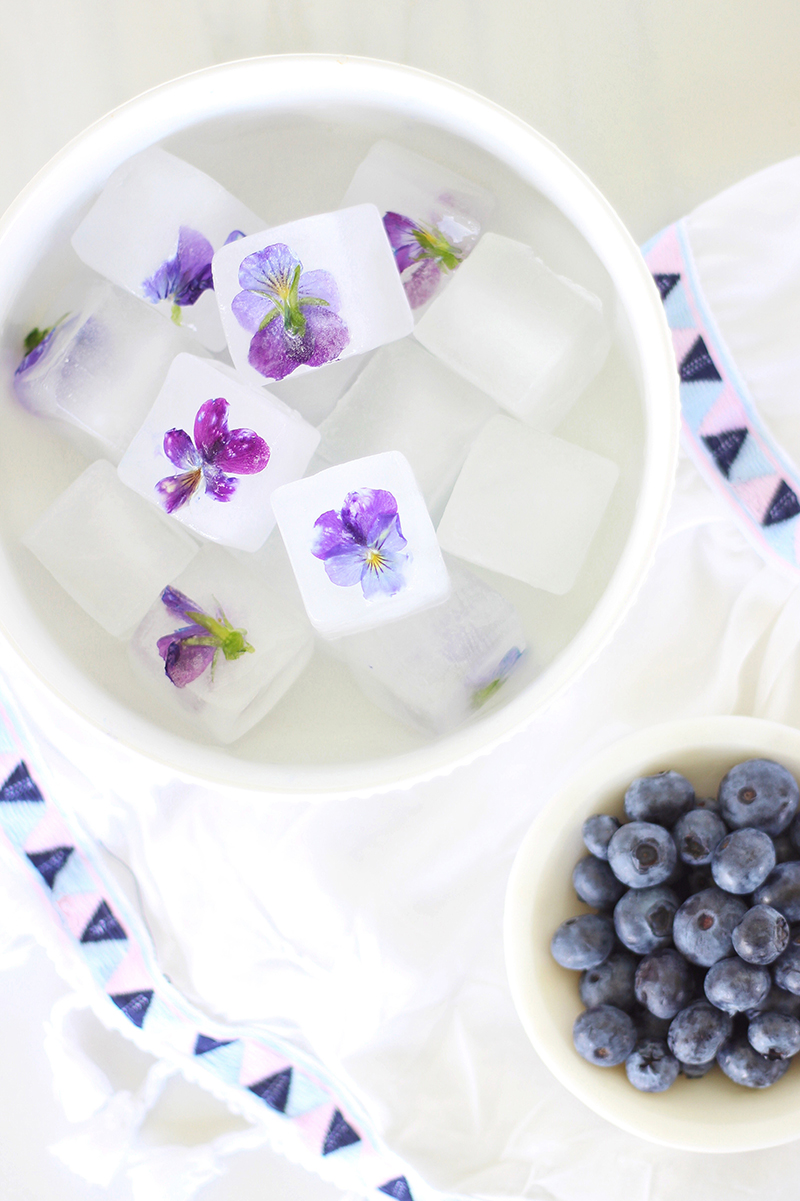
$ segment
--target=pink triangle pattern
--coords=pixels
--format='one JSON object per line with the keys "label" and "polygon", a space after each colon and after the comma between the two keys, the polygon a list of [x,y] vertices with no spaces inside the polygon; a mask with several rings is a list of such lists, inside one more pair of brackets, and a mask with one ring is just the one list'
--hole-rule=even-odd
{"label": "pink triangle pattern", "polygon": [[733,490],[746,510],[760,524],[767,512],[770,504],[781,481],[781,477],[777,474],[772,474],[732,485]]}
{"label": "pink triangle pattern", "polygon": [[56,847],[73,845],[74,838],[60,815],[48,806],[42,819],[29,834],[23,845],[24,851],[29,854],[48,851]]}
{"label": "pink triangle pattern", "polygon": [[124,994],[153,989],[154,983],[151,974],[146,970],[141,950],[136,944],[132,943],[128,952],[105,984],[105,990],[110,995]]}
{"label": "pink triangle pattern", "polygon": [[62,896],[56,903],[66,927],[78,941],[103,899],[100,893],[97,893],[83,893]]}
{"label": "pink triangle pattern", "polygon": [[694,344],[697,339],[697,333],[696,329],[685,329],[672,329],[671,332],[676,360],[679,365],[682,362]]}
{"label": "pink triangle pattern", "polygon": [[748,415],[740,399],[727,381],[722,391],[704,418],[697,431],[698,436],[702,437],[718,435],[729,430],[749,427]]}
{"label": "pink triangle pattern", "polygon": [[645,250],[645,255],[648,267],[653,274],[683,273],[683,259],[676,226],[672,225],[666,228]]}
{"label": "pink triangle pattern", "polygon": [[240,1084],[246,1088],[291,1066],[290,1061],[266,1045],[251,1039],[245,1039],[239,1077]]}
{"label": "pink triangle pattern", "polygon": [[334,1102],[330,1102],[308,1112],[293,1120],[304,1142],[315,1149],[321,1149],[334,1114],[339,1106]]}

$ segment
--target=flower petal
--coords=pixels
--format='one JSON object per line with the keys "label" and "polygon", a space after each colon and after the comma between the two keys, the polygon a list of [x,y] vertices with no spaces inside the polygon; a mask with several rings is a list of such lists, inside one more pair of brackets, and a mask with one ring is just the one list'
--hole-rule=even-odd
{"label": "flower petal", "polygon": [[[202,606],[198,605],[179,590],[169,585],[163,591],[160,599],[170,613],[190,621],[190,614],[203,613]],[[198,625],[197,630],[202,629]]]}
{"label": "flower petal", "polygon": [[237,490],[237,480],[232,476],[227,475],[216,466],[205,462],[202,471],[206,492],[219,502],[229,502]]}
{"label": "flower petal", "polygon": [[239,428],[228,432],[219,439],[209,456],[209,460],[216,466],[237,474],[254,474],[260,472],[267,466],[270,456],[270,449],[265,440],[252,430],[244,428]]}
{"label": "flower petal", "polygon": [[216,648],[208,646],[187,645],[186,641],[175,638],[168,646],[164,655],[166,675],[176,687],[183,687],[199,677],[213,662]]}
{"label": "flower petal", "polygon": [[350,531],[356,540],[363,545],[372,545],[369,538],[376,519],[392,520],[397,514],[397,503],[394,495],[385,490],[365,488],[348,493],[341,508],[341,518],[344,528]]}
{"label": "flower petal", "polygon": [[401,551],[407,544],[407,540],[403,536],[398,515],[378,515],[374,520],[368,535],[368,545],[379,550],[386,555]]}
{"label": "flower petal", "polygon": [[420,247],[413,233],[421,227],[409,218],[393,211],[389,211],[383,215],[383,224],[394,252],[398,269],[401,273],[419,257]]}
{"label": "flower petal", "polygon": [[324,560],[324,568],[331,582],[338,586],[346,587],[355,585],[362,578],[365,562],[365,550],[361,547],[354,547],[349,550],[334,554]]}
{"label": "flower petal", "polygon": [[232,230],[225,240],[224,245],[227,245],[233,242],[237,241],[246,236],[244,232],[240,230]]}
{"label": "flower petal", "polygon": [[226,399],[220,397],[213,399],[209,399],[201,405],[196,415],[193,428],[195,445],[205,461],[213,461],[213,453],[218,442],[228,434],[227,416],[229,405]]}
{"label": "flower petal", "polygon": [[387,555],[381,552],[381,563],[377,565],[365,564],[361,579],[362,592],[366,600],[378,595],[395,595],[405,584],[403,569],[409,556],[401,554]]}
{"label": "flower petal", "polygon": [[162,479],[155,486],[167,513],[171,514],[188,502],[190,498],[199,486],[203,475],[202,469],[198,467],[188,472]]}
{"label": "flower petal", "polygon": [[340,554],[353,548],[356,544],[352,534],[344,527],[340,515],[332,509],[319,516],[314,525],[314,531],[312,537],[312,554],[321,559],[326,559],[330,556]]}
{"label": "flower petal", "polygon": [[239,284],[242,289],[260,292],[265,292],[270,295],[282,295],[284,289],[288,290],[293,274],[299,262],[286,244],[278,243],[255,252],[245,257],[239,265]]}
{"label": "flower petal", "polygon": [[298,286],[298,294],[301,299],[317,299],[325,301],[327,306],[337,313],[341,303],[338,287],[334,278],[329,272],[322,270],[313,270],[301,274]]}
{"label": "flower petal", "polygon": [[171,295],[179,280],[179,260],[177,252],[174,257],[163,262],[157,269],[152,276],[142,282],[142,290],[146,299],[152,303],[157,303],[161,300],[166,299]]}
{"label": "flower petal", "polygon": [[179,276],[174,294],[174,303],[184,306],[194,304],[202,293],[209,288],[213,289],[213,278],[211,270],[211,261],[214,253],[212,245],[200,232],[185,226],[180,226],[177,253]]}
{"label": "flower petal", "polygon": [[165,434],[163,442],[164,452],[169,460],[177,467],[186,469],[197,468],[201,463],[200,455],[188,433],[181,429],[173,428]]}
{"label": "flower petal", "polygon": [[425,258],[404,275],[402,281],[411,309],[419,308],[431,298],[439,285],[442,273],[440,267],[433,258]]}
{"label": "flower petal", "polygon": [[257,332],[267,316],[271,311],[276,318],[279,312],[272,299],[251,291],[242,291],[235,296],[231,304],[231,310],[236,319],[243,328],[252,333]]}
{"label": "flower petal", "polygon": [[307,321],[305,340],[311,339],[313,344],[310,355],[300,360],[310,366],[318,366],[337,358],[350,341],[350,334],[346,323],[332,309],[320,307],[309,308],[303,307],[302,311]]}

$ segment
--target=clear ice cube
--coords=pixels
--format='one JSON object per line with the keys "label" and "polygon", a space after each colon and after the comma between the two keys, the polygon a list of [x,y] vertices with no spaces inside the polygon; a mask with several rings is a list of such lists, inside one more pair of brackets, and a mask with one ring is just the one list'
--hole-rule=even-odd
{"label": "clear ice cube", "polygon": [[450,590],[448,576],[425,503],[407,460],[397,451],[346,462],[280,488],[273,494],[273,507],[311,623],[325,638],[337,638],[344,634],[390,622],[445,600]]}
{"label": "clear ice cube", "polygon": [[413,319],[377,209],[366,204],[289,222],[223,247],[214,255],[213,272],[217,299],[233,363],[247,381],[258,384],[305,373],[335,361],[361,354],[411,333]]}
{"label": "clear ice cube", "polygon": [[442,549],[467,561],[561,596],[572,589],[613,491],[619,472],[617,465],[606,458],[550,434],[543,433],[501,414],[491,419],[474,442],[451,495],[437,531]]}
{"label": "clear ice cube", "polygon": [[552,272],[527,245],[494,233],[486,233],[441,296],[437,296],[415,328],[415,337],[433,354],[485,392],[513,416],[551,433],[604,364],[610,345],[610,332],[599,298],[582,287]]}
{"label": "clear ice cube", "polygon": [[75,601],[112,636],[125,637],[143,617],[166,583],[186,568],[198,551],[196,540],[119,482],[115,469],[107,460],[96,460],[67,488],[24,535],[23,542]]}
{"label": "clear ice cube", "polygon": [[319,442],[319,432],[275,396],[242,382],[231,368],[210,360],[183,353],[175,359],[151,410],[118,466],[121,481],[201,536],[253,553],[263,544],[276,524],[270,501],[274,489],[302,476]]}
{"label": "clear ice cube", "polygon": [[[180,712],[219,743],[227,744],[241,737],[266,716],[302,672],[312,655],[314,636],[302,609],[288,607],[266,583],[220,547],[210,545],[203,548],[191,565],[165,588],[135,631],[129,645],[131,664],[157,698]],[[213,645],[193,645],[190,639],[200,637]]]}
{"label": "clear ice cube", "polygon": [[375,352],[333,361],[315,370],[301,374],[294,373],[282,380],[270,383],[269,391],[301,414],[310,424],[317,426],[330,415],[340,398],[349,389]]}
{"label": "clear ice cube", "polygon": [[214,296],[210,265],[213,253],[231,238],[256,232],[264,226],[264,222],[208,175],[159,147],[152,147],[124,162],[109,178],[100,195],[73,235],[72,244],[79,257],[93,269],[149,304],[194,335],[212,352],[224,349],[225,341]]}

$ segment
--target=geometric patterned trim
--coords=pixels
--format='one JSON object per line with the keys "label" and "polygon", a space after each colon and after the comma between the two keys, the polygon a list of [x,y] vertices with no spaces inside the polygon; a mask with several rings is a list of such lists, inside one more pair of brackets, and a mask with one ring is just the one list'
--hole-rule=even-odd
{"label": "geometric patterned trim", "polygon": [[796,575],[800,568],[800,473],[771,436],[759,416],[745,384],[725,344],[701,289],[683,220],[656,235],[641,249],[660,293],[672,337],[679,373],[683,433],[687,450],[706,481],[725,500],[742,532],[764,558]]}

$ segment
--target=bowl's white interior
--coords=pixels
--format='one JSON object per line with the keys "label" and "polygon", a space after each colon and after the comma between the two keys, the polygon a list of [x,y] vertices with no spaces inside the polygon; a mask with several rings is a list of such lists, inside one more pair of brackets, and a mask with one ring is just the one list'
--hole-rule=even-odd
{"label": "bowl's white interior", "polygon": [[[0,513],[2,620],[6,635],[45,681],[74,708],[122,740],[178,768],[234,783],[291,790],[375,786],[439,769],[493,743],[516,727],[584,666],[624,611],[645,569],[668,496],[675,448],[674,376],[662,315],[635,248],[602,198],[560,154],[516,119],[467,92],[408,69],[325,58],[255,60],[211,70],[162,87],[119,109],[79,138],[41,173],[7,214],[0,236],[0,312],[3,316],[0,465]],[[9,385],[24,333],[36,323],[76,262],[67,237],[118,162],[155,141],[209,173],[271,224],[336,207],[357,164],[378,137],[387,137],[442,162],[493,190],[500,204],[490,227],[534,246],[550,266],[600,294],[617,329],[608,363],[557,433],[614,460],[620,467],[619,483],[577,584],[564,598],[481,572],[518,606],[532,649],[528,664],[472,726],[448,739],[428,740],[391,719],[363,699],[340,664],[322,652],[266,720],[231,748],[212,748],[179,716],[158,707],[129,669],[125,646],[104,633],[62,590],[18,540],[27,527],[89,461],[16,403]]]}

